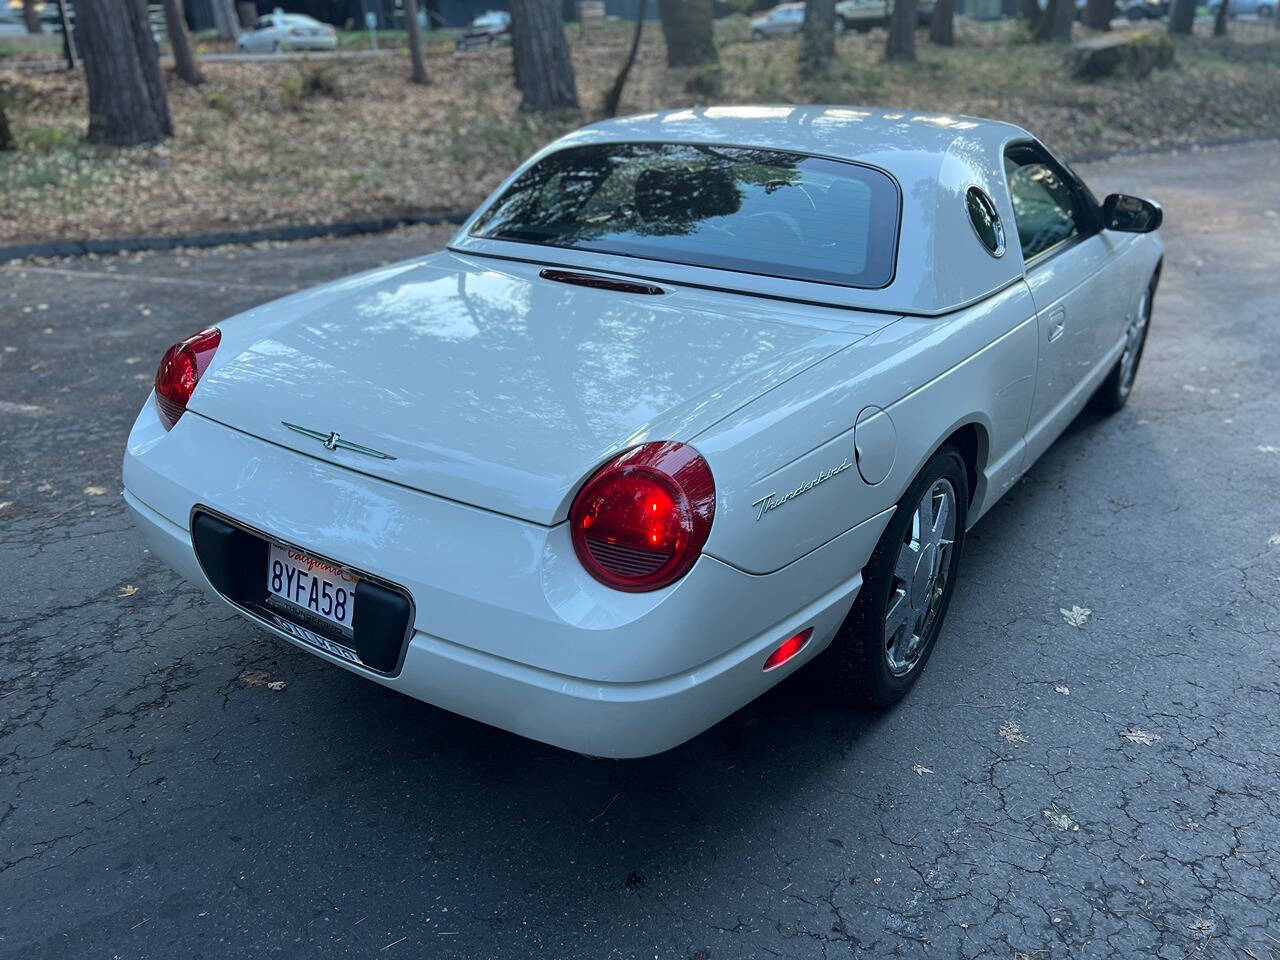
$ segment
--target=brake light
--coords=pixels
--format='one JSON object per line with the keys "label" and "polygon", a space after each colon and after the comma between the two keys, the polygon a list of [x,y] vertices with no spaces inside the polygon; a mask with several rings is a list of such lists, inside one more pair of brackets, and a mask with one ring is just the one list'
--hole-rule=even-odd
{"label": "brake light", "polygon": [[177,343],[169,348],[161,359],[155,378],[156,405],[162,422],[167,430],[171,429],[182,415],[201,376],[207,368],[220,342],[220,331],[215,328],[204,331]]}
{"label": "brake light", "polygon": [[711,471],[704,459],[692,447],[676,442],[654,442],[630,449],[600,468],[588,479],[574,501],[570,514],[572,540],[579,560],[594,578],[616,589],[635,592],[655,590],[670,584],[686,574],[698,558],[710,532],[715,506],[715,489]]}
{"label": "brake light", "polygon": [[764,663],[763,670],[768,671],[780,666],[787,662],[800,652],[807,644],[813,632],[813,628],[806,629],[790,637],[781,643],[769,656]]}

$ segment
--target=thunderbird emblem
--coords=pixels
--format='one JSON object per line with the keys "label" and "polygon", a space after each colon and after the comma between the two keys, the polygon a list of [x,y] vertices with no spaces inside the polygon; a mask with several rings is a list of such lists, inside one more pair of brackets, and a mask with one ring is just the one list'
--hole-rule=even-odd
{"label": "thunderbird emblem", "polygon": [[395,460],[394,456],[375,449],[345,440],[336,432],[330,432],[326,433],[309,429],[286,421],[281,421],[282,425],[295,432],[307,437],[321,442],[325,449],[333,451],[341,449],[385,460]]}

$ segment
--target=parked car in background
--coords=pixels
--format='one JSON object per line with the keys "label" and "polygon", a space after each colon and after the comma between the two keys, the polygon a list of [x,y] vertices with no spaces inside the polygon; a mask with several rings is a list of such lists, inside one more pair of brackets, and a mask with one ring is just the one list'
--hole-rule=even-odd
{"label": "parked car in background", "polygon": [[492,47],[505,43],[511,43],[511,17],[507,11],[488,11],[474,19],[464,33],[459,36],[456,42],[456,49],[460,51],[477,47]]}
{"label": "parked car in background", "polygon": [[258,19],[251,30],[241,34],[236,43],[237,53],[276,53],[292,50],[335,50],[337,45],[336,33],[333,27],[301,14],[286,14],[278,10]]}
{"label": "parked car in background", "polygon": [[[1145,19],[1159,19],[1168,15],[1171,7],[1171,0],[1125,0],[1117,5],[1117,14],[1122,14],[1132,21],[1139,21]],[[1085,6],[1081,1],[1080,6],[1081,15]]]}
{"label": "parked car in background", "polygon": [[[1115,193],[1100,203],[1072,170],[1021,127],[971,118],[854,107],[720,106],[604,121],[552,142],[507,179],[443,250],[296,293],[210,327],[168,349],[128,440],[123,465],[124,497],[157,557],[270,633],[372,681],[496,726],[589,755],[635,757],[669,749],[717,722],[810,661],[853,702],[895,703],[923,672],[957,582],[967,531],[1036,461],[1091,399],[1104,414],[1126,404],[1141,360],[1162,260],[1158,205]],[[206,606],[212,643],[229,627],[220,611]],[[352,703],[314,703],[318,711],[353,710]]]}
{"label": "parked car in background", "polygon": [[764,15],[751,20],[751,40],[760,40],[773,36],[799,32],[802,28],[805,11],[805,4],[801,2],[779,4]]}
{"label": "parked car in background", "polygon": [[[863,31],[878,27],[887,26],[889,21],[890,4],[883,0],[841,0],[836,4],[837,24],[838,29],[854,29]],[[935,0],[919,0],[917,6],[919,22],[923,25],[928,23],[932,17],[935,6]]]}
{"label": "parked car in background", "polygon": [[[1229,0],[1228,15],[1233,17],[1252,14],[1262,17],[1270,18],[1275,15],[1276,5],[1275,0]],[[1209,8],[1211,13],[1216,17],[1220,4],[1214,2]]]}

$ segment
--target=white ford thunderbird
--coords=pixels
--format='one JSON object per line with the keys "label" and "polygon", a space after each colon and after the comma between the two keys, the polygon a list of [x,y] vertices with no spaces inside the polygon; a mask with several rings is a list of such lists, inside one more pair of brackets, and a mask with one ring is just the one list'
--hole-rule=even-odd
{"label": "white ford thunderbird", "polygon": [[503,183],[442,252],[360,274],[263,305],[171,346],[129,438],[123,469],[125,497],[157,556],[265,629],[354,672],[425,701],[530,737],[594,755],[641,756],[669,748],[704,730],[820,654],[849,694],[887,705],[906,693],[932,653],[954,588],[966,533],[1091,400],[1107,411],[1124,405],[1135,380],[1161,267],[1160,207],[1122,194],[1099,203],[1073,171],[1022,128],[966,118],[846,108],[755,107],[680,110],[597,123],[550,144]]}

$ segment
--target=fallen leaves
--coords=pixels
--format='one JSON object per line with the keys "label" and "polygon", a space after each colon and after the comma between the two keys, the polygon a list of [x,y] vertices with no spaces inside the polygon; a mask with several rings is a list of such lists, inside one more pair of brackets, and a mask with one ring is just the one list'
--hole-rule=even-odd
{"label": "fallen leaves", "polygon": [[1070,696],[1070,690],[1068,686],[1064,685],[1057,685],[1054,687],[1054,691],[1064,696]]}
{"label": "fallen leaves", "polygon": [[108,491],[106,487],[92,485],[84,487],[83,491],[84,494],[90,496],[101,496],[106,495]]}
{"label": "fallen leaves", "polygon": [[245,670],[237,678],[238,682],[247,687],[265,686],[269,690],[277,692],[285,689],[287,683],[282,680],[271,680],[267,673],[259,670]]}
{"label": "fallen leaves", "polygon": [[[302,69],[292,62],[200,63],[207,82],[195,89],[173,84],[167,93],[176,135],[162,146],[102,151],[82,141],[87,99],[83,79],[75,71],[6,71],[6,85],[26,105],[10,119],[30,139],[0,171],[6,214],[0,221],[0,235],[9,240],[178,232],[357,217],[476,204],[526,155],[584,118],[536,118],[519,113],[508,48],[455,57],[451,49],[427,53],[434,84],[427,90],[410,86],[402,52],[330,64],[344,97],[339,110],[323,97],[288,106],[284,93]],[[1010,43],[1007,30],[974,24],[962,27],[966,40],[949,49],[945,69],[889,72],[882,65],[879,34],[847,32],[836,41],[851,79],[825,78],[819,90],[798,77],[789,41],[731,44],[722,53],[724,101],[731,103],[770,101],[811,102],[824,95],[839,103],[858,99],[871,86],[892,102],[928,104],[944,113],[996,112],[1078,155],[1173,142],[1270,131],[1280,79],[1274,69],[1258,69],[1257,43],[1239,40],[1203,53],[1197,44],[1178,50],[1183,69],[1162,73],[1159,97],[1128,83],[1101,86],[1074,80],[1036,45]],[[708,102],[683,90],[683,77],[667,70],[664,45],[655,37],[645,37],[624,96],[625,113]],[[581,102],[596,104],[615,77],[630,25],[602,24],[570,47]],[[1225,84],[1230,91],[1231,110],[1189,109],[1183,105],[1217,103]],[[1140,96],[1145,109],[1134,111],[1134,97]]]}
{"label": "fallen leaves", "polygon": [[1087,623],[1090,618],[1092,613],[1091,609],[1077,605],[1073,605],[1070,609],[1060,608],[1060,613],[1066,622],[1076,628],[1081,628]]}
{"label": "fallen leaves", "polygon": [[1280,447],[1269,444],[1261,444],[1256,447],[1259,452],[1272,454],[1276,453],[1280,453]]}
{"label": "fallen leaves", "polygon": [[123,598],[127,598],[132,596],[138,592],[138,587],[131,584],[126,584],[118,591],[118,597]]}
{"label": "fallen leaves", "polygon": [[919,776],[928,775],[932,775],[935,771],[918,763],[913,766],[913,772]]}
{"label": "fallen leaves", "polygon": [[1028,738],[1022,732],[1018,724],[1007,720],[998,728],[998,734],[1006,741],[1010,743],[1023,743],[1028,742]]}
{"label": "fallen leaves", "polygon": [[1132,727],[1126,730],[1120,732],[1120,736],[1132,743],[1149,746],[1162,739],[1157,735],[1137,728]]}
{"label": "fallen leaves", "polygon": [[1062,831],[1079,832],[1080,826],[1066,812],[1062,811],[1054,804],[1048,809],[1042,811],[1045,820],[1054,827]]}
{"label": "fallen leaves", "polygon": [[1267,542],[1268,546],[1273,546],[1280,545],[1280,533],[1275,533],[1269,537]]}

